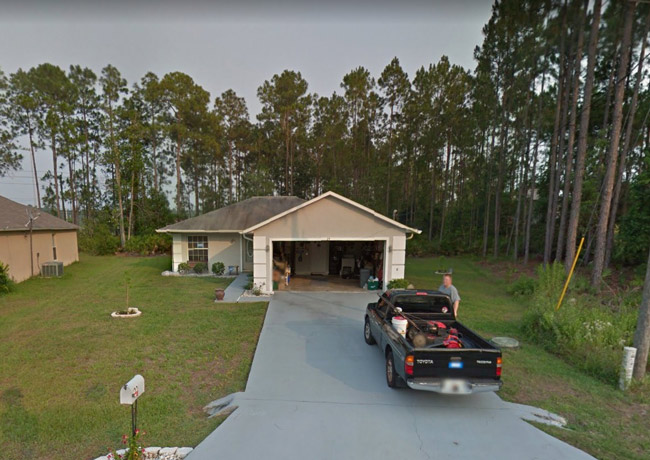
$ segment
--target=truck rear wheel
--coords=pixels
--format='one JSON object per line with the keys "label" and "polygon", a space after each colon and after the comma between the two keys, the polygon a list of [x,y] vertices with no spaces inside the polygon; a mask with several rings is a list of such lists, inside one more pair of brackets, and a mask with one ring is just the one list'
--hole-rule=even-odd
{"label": "truck rear wheel", "polygon": [[396,371],[395,366],[392,350],[389,350],[386,356],[386,375],[387,385],[391,388],[399,388],[399,382],[400,378]]}
{"label": "truck rear wheel", "polygon": [[364,331],[364,336],[365,342],[369,345],[373,345],[377,343],[372,335],[372,334],[368,317],[365,318]]}

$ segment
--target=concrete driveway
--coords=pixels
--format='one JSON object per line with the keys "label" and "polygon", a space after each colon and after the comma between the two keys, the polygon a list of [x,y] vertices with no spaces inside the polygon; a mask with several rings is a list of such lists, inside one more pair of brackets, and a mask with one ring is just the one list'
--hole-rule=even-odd
{"label": "concrete driveway", "polygon": [[[192,460],[233,459],[431,459],[454,458],[551,459],[579,459],[592,458],[583,452],[544,433],[523,420],[548,415],[545,411],[502,401],[496,394],[488,393],[465,396],[450,396],[404,389],[392,390],[385,383],[383,355],[377,346],[366,346],[362,335],[364,306],[376,298],[376,294],[296,293],[275,293],[269,307],[245,392],[237,395],[233,404],[238,407],[227,420],[203,441],[188,458]],[[504,381],[507,386],[507,361],[504,367]]]}

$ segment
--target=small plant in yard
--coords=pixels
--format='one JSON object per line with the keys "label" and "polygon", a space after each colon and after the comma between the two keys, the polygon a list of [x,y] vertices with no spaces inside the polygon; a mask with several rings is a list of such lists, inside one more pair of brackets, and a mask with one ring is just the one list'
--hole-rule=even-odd
{"label": "small plant in yard", "polygon": [[191,268],[188,262],[183,262],[178,265],[178,272],[181,273],[186,273],[190,271],[191,269]]}
{"label": "small plant in yard", "polygon": [[224,274],[225,270],[225,266],[223,262],[216,262],[212,264],[212,268],[211,269],[213,274],[220,276]]}
{"label": "small plant in yard", "polygon": [[262,290],[265,285],[263,282],[261,285],[257,285],[253,284],[252,291],[251,289],[252,294],[256,296],[260,296],[263,294],[263,290]]}
{"label": "small plant in yard", "polygon": [[207,264],[202,262],[199,262],[194,265],[193,270],[196,274],[200,274],[206,272],[208,267],[207,268]]}
{"label": "small plant in yard", "polygon": [[388,289],[407,289],[410,283],[405,279],[394,279],[390,281],[389,282],[387,286]]}
{"label": "small plant in yard", "polygon": [[[145,458],[145,449],[141,444],[140,438],[141,436],[141,431],[136,428],[135,434],[130,437],[126,434],[122,436],[122,444],[124,445],[125,453],[121,454],[112,451],[106,456],[110,460],[141,460]],[[146,434],[143,431],[142,435]]]}
{"label": "small plant in yard", "polygon": [[9,266],[0,262],[0,294],[8,293],[11,290],[13,283],[9,275]]}
{"label": "small plant in yard", "polygon": [[535,292],[536,282],[534,278],[524,275],[522,275],[513,283],[508,287],[507,292],[512,295],[519,297],[531,296]]}

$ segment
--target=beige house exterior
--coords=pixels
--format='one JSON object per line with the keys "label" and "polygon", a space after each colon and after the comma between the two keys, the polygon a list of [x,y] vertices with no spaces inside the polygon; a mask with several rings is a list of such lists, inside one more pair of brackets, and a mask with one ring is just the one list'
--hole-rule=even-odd
{"label": "beige house exterior", "polygon": [[[43,262],[59,261],[66,265],[79,261],[77,239],[77,226],[44,212],[21,204],[0,196],[0,261],[9,265],[9,274],[15,282],[20,282],[39,274]],[[30,212],[33,218],[31,232],[29,226],[29,218]]]}
{"label": "beige house exterior", "polygon": [[[277,269],[278,257],[290,254],[292,274],[299,276],[336,276],[341,274],[342,259],[346,260],[345,251],[358,254],[371,252],[374,262],[375,275],[379,276],[385,286],[391,279],[404,278],[406,240],[420,231],[402,224],[336,193],[328,192],[308,201],[293,197],[258,197],[233,205],[248,213],[247,218],[255,223],[242,227],[239,212],[222,212],[231,206],[157,230],[173,234],[173,267],[176,272],[179,263],[191,260],[191,255],[200,252],[210,265],[216,261],[221,261],[227,266],[239,266],[242,271],[253,271],[253,282],[264,292],[273,292],[273,270]],[[274,202],[273,212],[259,208]],[[206,242],[207,248],[196,248],[198,236],[200,245]],[[228,215],[232,218],[231,222],[221,221]],[[357,256],[357,264],[363,261],[363,256]]]}

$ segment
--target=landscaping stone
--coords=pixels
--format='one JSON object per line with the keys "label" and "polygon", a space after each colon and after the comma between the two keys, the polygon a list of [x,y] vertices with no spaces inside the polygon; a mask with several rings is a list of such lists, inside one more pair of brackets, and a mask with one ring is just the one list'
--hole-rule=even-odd
{"label": "landscaping stone", "polygon": [[490,341],[494,344],[500,348],[514,349],[518,349],[520,345],[519,346],[519,341],[513,338],[507,337],[493,337]]}
{"label": "landscaping stone", "polygon": [[161,272],[162,277],[163,276],[189,277],[206,277],[223,278],[228,279],[235,278],[239,275],[216,275],[210,272],[207,272],[198,274],[192,271],[188,273],[183,273],[175,272],[168,270]]}
{"label": "landscaping stone", "polygon": [[[146,447],[143,457],[144,460],[182,460],[186,458],[189,453],[193,451],[193,447],[167,447],[163,448],[159,447]],[[109,455],[96,458],[95,460],[115,460],[113,456],[110,453]],[[129,450],[121,449],[116,451],[116,454],[123,455]],[[116,458],[119,460],[119,456]]]}
{"label": "landscaping stone", "polygon": [[111,313],[111,317],[116,318],[133,318],[141,316],[142,313],[138,308],[134,307],[129,307],[128,310],[130,313],[126,314],[122,314],[118,311],[115,311]]}
{"label": "landscaping stone", "polygon": [[188,447],[177,448],[176,456],[180,459],[184,459],[193,449],[194,448]]}

